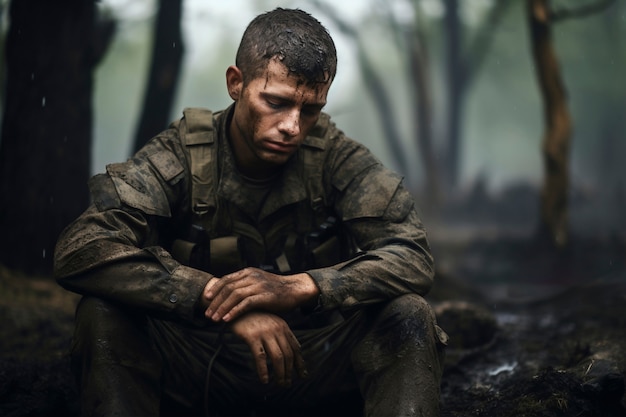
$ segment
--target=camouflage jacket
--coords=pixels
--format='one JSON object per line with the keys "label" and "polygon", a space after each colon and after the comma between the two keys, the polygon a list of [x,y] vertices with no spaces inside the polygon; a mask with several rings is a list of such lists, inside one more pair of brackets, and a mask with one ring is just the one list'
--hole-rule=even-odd
{"label": "camouflage jacket", "polygon": [[[249,242],[243,261],[245,265],[261,266],[280,259],[287,250],[293,268],[286,272],[307,271],[320,289],[319,310],[346,309],[387,300],[406,293],[426,294],[431,287],[434,275],[433,261],[424,230],[409,192],[404,188],[400,177],[387,169],[363,146],[345,136],[324,114],[296,154],[268,187],[258,190],[238,174],[226,134],[231,108],[214,114],[212,120],[190,122],[190,115],[208,114],[187,108],[183,118],[155,137],[126,163],[108,165],[106,172],[90,179],[93,204],[61,234],[55,252],[55,277],[62,286],[77,293],[105,298],[141,308],[164,317],[195,321],[199,318],[198,301],[211,273],[183,264],[172,255],[173,242],[185,237],[192,223],[201,222],[210,239],[243,234]],[[287,243],[318,229],[330,215],[339,220],[339,240],[343,246],[353,245],[357,250],[329,265],[314,265],[301,259],[305,251],[300,245]],[[210,142],[218,147],[212,154],[205,149],[193,149],[211,128]],[[211,183],[198,187],[197,169],[214,171]],[[192,206],[199,201],[213,202],[202,210]]]}

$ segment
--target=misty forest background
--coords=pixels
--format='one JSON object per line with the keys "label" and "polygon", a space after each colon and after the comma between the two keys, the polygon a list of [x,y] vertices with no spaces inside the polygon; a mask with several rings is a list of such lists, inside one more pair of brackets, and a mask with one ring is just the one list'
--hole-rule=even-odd
{"label": "misty forest background", "polygon": [[479,238],[492,239],[514,236],[558,253],[578,239],[623,239],[626,232],[626,79],[626,0],[358,0],[335,2],[328,0],[293,1],[111,0],[94,1],[0,0],[1,27],[2,129],[0,147],[0,264],[28,273],[49,275],[54,244],[61,229],[87,207],[89,200],[86,184],[90,175],[104,170],[106,164],[125,160],[139,146],[182,114],[183,107],[202,106],[220,110],[231,103],[224,87],[225,68],[234,62],[235,51],[245,26],[258,13],[278,7],[298,7],[312,13],[329,29],[338,46],[339,67],[326,110],[348,135],[366,144],[384,163],[401,173],[417,199],[436,254],[443,246]]}

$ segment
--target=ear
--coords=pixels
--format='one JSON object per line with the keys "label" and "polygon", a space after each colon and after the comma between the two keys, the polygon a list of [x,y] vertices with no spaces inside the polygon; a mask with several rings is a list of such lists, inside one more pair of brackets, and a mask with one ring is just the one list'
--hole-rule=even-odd
{"label": "ear", "polygon": [[227,68],[226,75],[226,83],[229,95],[235,102],[239,99],[242,91],[243,85],[243,76],[241,70],[236,66],[232,65]]}

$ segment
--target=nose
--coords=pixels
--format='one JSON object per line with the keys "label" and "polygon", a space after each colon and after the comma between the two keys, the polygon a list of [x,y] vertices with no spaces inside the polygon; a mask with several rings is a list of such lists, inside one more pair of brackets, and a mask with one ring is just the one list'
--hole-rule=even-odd
{"label": "nose", "polygon": [[300,113],[299,109],[294,109],[289,111],[281,121],[279,128],[280,131],[291,137],[297,136],[300,132]]}

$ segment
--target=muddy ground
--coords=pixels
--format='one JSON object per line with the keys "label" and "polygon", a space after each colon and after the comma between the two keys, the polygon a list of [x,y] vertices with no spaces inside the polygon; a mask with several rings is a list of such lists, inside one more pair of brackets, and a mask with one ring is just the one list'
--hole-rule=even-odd
{"label": "muddy ground", "polygon": [[[429,298],[437,310],[440,323],[451,336],[442,386],[442,416],[625,416],[624,379],[626,372],[626,300],[625,245],[616,239],[576,241],[567,251],[558,253],[539,248],[524,239],[475,242],[436,249],[435,254],[441,261],[438,283]],[[76,296],[61,289],[48,277],[25,276],[0,267],[0,416],[78,416],[77,391],[69,369],[68,355]]]}

